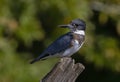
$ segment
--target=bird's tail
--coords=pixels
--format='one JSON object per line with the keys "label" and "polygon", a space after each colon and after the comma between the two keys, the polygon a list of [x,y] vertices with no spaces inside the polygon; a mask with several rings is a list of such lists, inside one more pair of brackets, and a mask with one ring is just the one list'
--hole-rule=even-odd
{"label": "bird's tail", "polygon": [[43,54],[41,54],[41,55],[30,62],[30,64],[32,64],[40,60],[44,60],[45,55]]}
{"label": "bird's tail", "polygon": [[31,64],[36,63],[34,62],[38,61],[38,58],[37,58],[33,60],[29,63]]}

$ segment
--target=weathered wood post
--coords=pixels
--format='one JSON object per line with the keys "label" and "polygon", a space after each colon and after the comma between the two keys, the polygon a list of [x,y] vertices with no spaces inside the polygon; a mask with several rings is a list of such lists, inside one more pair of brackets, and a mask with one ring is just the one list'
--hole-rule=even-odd
{"label": "weathered wood post", "polygon": [[75,64],[74,60],[69,57],[70,58],[66,57],[63,57],[65,58],[61,58],[60,62],[57,63],[53,68],[40,82],[75,82],[75,81],[79,74],[81,74],[81,73],[85,68],[81,63],[77,63]]}

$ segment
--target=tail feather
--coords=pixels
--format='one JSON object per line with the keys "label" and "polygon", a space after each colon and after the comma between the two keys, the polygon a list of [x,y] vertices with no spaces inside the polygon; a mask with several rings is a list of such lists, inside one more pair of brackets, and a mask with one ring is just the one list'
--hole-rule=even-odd
{"label": "tail feather", "polygon": [[47,53],[46,56],[45,54],[41,54],[41,55],[30,62],[30,64],[32,64],[40,60],[44,60],[46,57],[47,55],[48,57]]}
{"label": "tail feather", "polygon": [[30,64],[32,64],[37,61],[39,60],[35,59],[31,61]]}

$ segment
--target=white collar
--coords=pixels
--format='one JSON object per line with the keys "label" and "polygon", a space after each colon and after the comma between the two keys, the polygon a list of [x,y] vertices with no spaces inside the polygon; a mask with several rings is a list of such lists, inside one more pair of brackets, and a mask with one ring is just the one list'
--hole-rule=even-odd
{"label": "white collar", "polygon": [[73,32],[76,34],[85,35],[85,34],[84,30],[77,30]]}

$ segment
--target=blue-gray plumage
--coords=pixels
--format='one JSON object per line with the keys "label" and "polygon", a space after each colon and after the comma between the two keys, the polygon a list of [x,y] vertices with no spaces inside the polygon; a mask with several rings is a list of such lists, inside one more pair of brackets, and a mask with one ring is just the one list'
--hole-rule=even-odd
{"label": "blue-gray plumage", "polygon": [[71,24],[65,25],[60,25],[60,27],[67,28],[71,29],[69,30],[71,31],[63,35],[56,40],[49,46],[47,46],[49,47],[45,49],[41,55],[32,61],[31,60],[31,64],[41,59],[44,59],[50,56],[60,56],[58,57],[70,56],[79,50],[84,42],[85,37],[85,33],[84,33],[86,26],[85,22],[83,20],[79,19],[74,19],[76,20],[73,20],[69,23]]}

